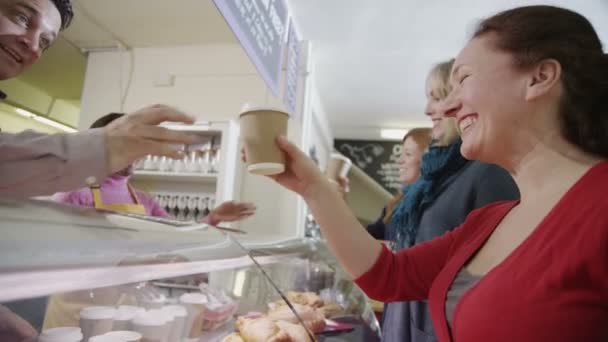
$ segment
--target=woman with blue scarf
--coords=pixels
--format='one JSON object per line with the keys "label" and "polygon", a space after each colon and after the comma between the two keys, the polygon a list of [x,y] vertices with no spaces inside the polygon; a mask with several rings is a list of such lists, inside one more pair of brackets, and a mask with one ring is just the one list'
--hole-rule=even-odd
{"label": "woman with blue scarf", "polygon": [[[519,198],[517,187],[509,174],[498,166],[464,159],[460,153],[461,142],[455,120],[451,118],[445,118],[437,107],[450,91],[449,78],[453,60],[436,65],[427,78],[427,95],[428,103],[425,111],[433,122],[433,144],[422,159],[420,175],[416,182],[404,187],[402,199],[394,209],[386,234],[392,249],[397,250],[410,247],[416,244],[433,239],[460,225],[471,211],[493,202]],[[383,316],[383,342],[431,342],[436,340],[426,302],[395,302],[386,305]]]}

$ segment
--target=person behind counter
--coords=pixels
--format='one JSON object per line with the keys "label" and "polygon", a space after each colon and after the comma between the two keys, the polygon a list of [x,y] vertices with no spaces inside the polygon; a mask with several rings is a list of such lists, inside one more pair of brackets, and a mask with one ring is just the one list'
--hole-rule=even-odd
{"label": "person behind counter", "polygon": [[[189,144],[197,142],[197,137],[156,126],[163,121],[193,123],[191,117],[173,108],[162,105],[153,105],[131,113],[102,129],[94,129],[72,134],[44,134],[28,131],[15,134],[0,132],[0,196],[20,198],[41,195],[49,195],[59,191],[66,191],[92,184],[125,167],[141,157],[150,154],[179,158],[179,153],[171,148],[171,144]],[[60,31],[68,27],[73,17],[73,12],[70,0],[1,0],[0,8],[0,80],[7,80],[16,77],[37,62],[56,39]],[[0,99],[7,95],[0,92]]]}
{"label": "person behind counter", "polygon": [[[432,139],[432,132],[430,128],[413,128],[406,133],[402,140],[402,153],[398,162],[399,172],[399,181],[403,187],[413,183],[420,176],[420,164],[422,156],[429,146]],[[366,227],[367,231],[375,238],[379,240],[387,240],[386,227],[390,222],[393,212],[395,208],[403,198],[403,191],[399,191],[383,209],[380,216],[377,220]],[[341,184],[348,184],[343,179]]]}
{"label": "person behind counter", "polygon": [[[161,217],[171,217],[151,196],[144,192],[134,189],[129,182],[132,175],[132,165],[109,176],[99,184],[69,192],[57,193],[52,199],[58,202],[87,207],[94,207],[98,209],[105,209],[122,212],[126,212]],[[255,205],[251,203],[242,203],[230,201],[221,204],[202,219],[202,222],[216,225],[223,221],[228,222],[242,220],[254,214],[256,209]],[[122,113],[110,113],[100,118],[93,123],[90,128],[102,128],[125,115]]]}
{"label": "person behind counter", "polygon": [[461,154],[466,158],[500,165],[510,172],[519,187],[522,199],[493,204],[472,212],[460,227],[424,243],[394,253],[367,233],[325,178],[303,152],[282,136],[276,142],[287,155],[286,172],[273,177],[278,183],[302,196],[315,216],[330,247],[346,270],[371,298],[387,301],[427,300],[438,341],[521,341],[608,341],[608,258],[606,254],[608,241],[608,202],[604,197],[608,185],[608,117],[604,112],[608,106],[608,58],[592,25],[585,17],[573,11],[553,6],[525,6],[501,12],[480,22],[473,36],[457,56],[450,78],[453,89],[441,106],[443,114],[456,118],[462,134]]}

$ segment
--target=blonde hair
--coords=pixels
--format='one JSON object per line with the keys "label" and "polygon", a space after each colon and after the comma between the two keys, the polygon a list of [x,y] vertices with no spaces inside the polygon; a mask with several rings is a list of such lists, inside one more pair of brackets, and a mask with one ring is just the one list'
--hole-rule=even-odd
{"label": "blonde hair", "polygon": [[[427,78],[427,91],[442,100],[446,98],[452,90],[452,86],[450,80],[451,71],[455,60],[451,59],[437,64],[431,69]],[[438,146],[446,146],[451,144],[461,135],[455,119],[453,118],[445,118],[441,121],[446,133],[437,143]]]}
{"label": "blonde hair", "polygon": [[[423,153],[427,150],[431,143],[432,139],[432,128],[413,128],[406,133],[402,140],[403,143],[409,138],[413,139]],[[384,224],[389,224],[394,210],[397,205],[403,197],[403,194],[400,190],[389,202],[386,207],[386,211],[383,220]]]}
{"label": "blonde hair", "polygon": [[442,100],[446,98],[451,91],[452,87],[450,83],[450,77],[452,68],[455,60],[451,58],[450,60],[439,63],[434,66],[429,73],[427,80],[427,89],[431,89],[434,94]]}

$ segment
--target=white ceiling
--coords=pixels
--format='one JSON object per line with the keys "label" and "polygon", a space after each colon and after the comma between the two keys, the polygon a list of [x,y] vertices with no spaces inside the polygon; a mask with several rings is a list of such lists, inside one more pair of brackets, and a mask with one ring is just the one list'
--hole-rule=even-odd
{"label": "white ceiling", "polygon": [[[377,137],[379,127],[404,128],[428,123],[423,114],[425,101],[424,83],[427,72],[433,64],[455,56],[466,41],[476,20],[506,8],[520,5],[541,3],[559,5],[577,10],[592,21],[604,42],[608,45],[608,0],[553,1],[509,0],[286,0],[302,37],[313,42],[315,74],[322,102],[337,136],[356,138]],[[75,0],[76,18],[74,23],[62,36],[74,45],[84,49],[115,47],[118,41],[134,46],[188,45],[237,42],[211,0]]]}
{"label": "white ceiling", "polygon": [[604,42],[608,46],[608,0],[555,1],[495,0],[385,0],[379,1],[359,0],[289,0],[289,4],[302,37],[314,42],[315,73],[325,109],[330,113],[330,119],[336,135],[340,137],[372,137],[378,134],[378,127],[405,127],[428,123],[423,113],[425,103],[424,84],[427,73],[433,64],[454,57],[466,41],[474,26],[475,21],[503,9],[528,4],[554,4],[577,10],[592,21]]}

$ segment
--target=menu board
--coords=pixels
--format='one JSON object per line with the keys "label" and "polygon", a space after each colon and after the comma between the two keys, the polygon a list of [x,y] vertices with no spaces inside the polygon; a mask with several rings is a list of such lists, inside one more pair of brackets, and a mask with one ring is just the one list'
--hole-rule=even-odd
{"label": "menu board", "polygon": [[352,160],[351,161],[388,191],[395,194],[402,186],[399,180],[399,175],[398,162],[402,152],[402,142],[357,140],[341,140],[339,139],[334,141],[334,145],[335,149]]}
{"label": "menu board", "polygon": [[238,39],[255,66],[275,96],[278,96],[285,40],[288,12],[283,0],[213,0],[216,6]]}
{"label": "menu board", "polygon": [[297,114],[296,111],[298,90],[299,76],[300,42],[292,19],[289,26],[287,48],[287,57],[286,74],[285,89],[283,99],[284,104],[288,112],[293,115]]}

